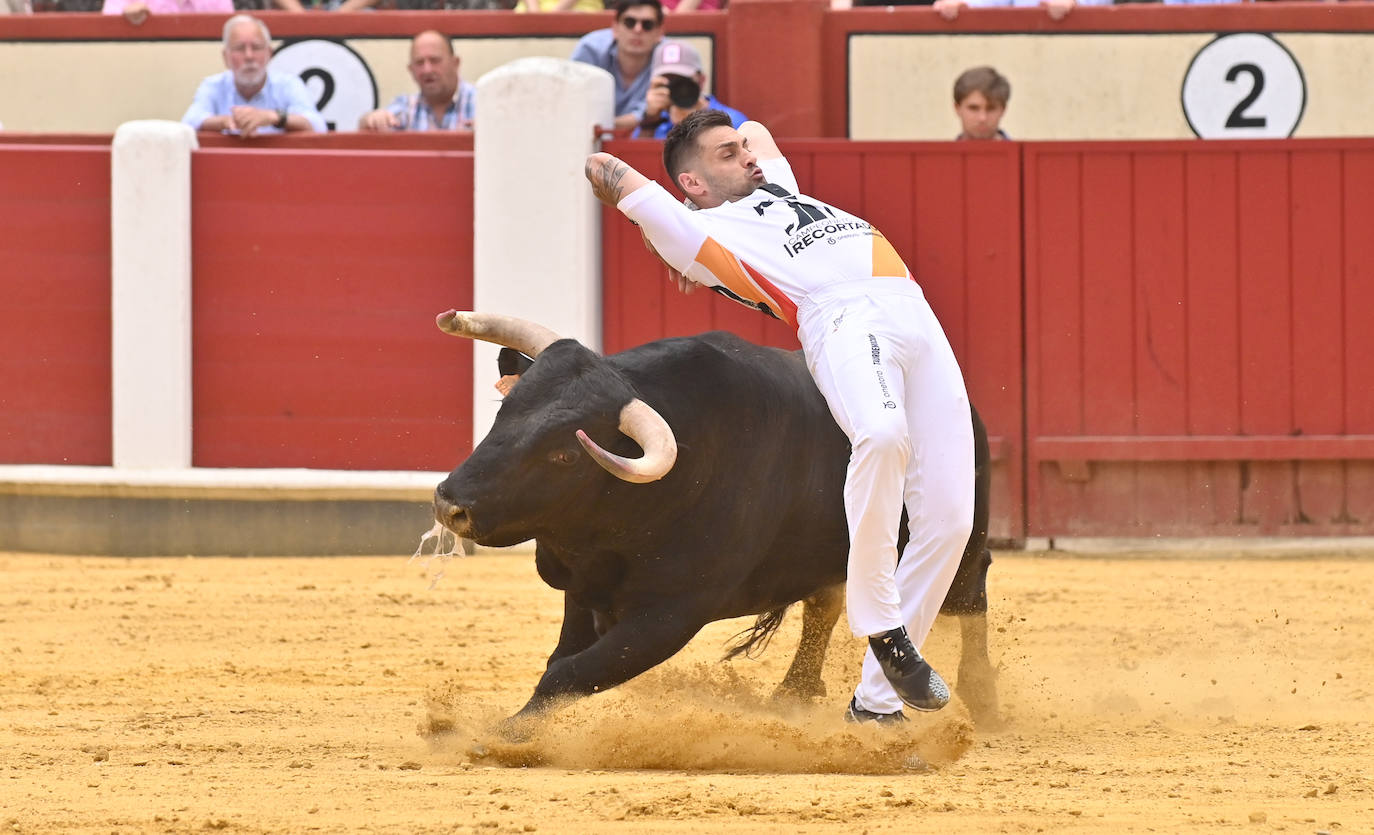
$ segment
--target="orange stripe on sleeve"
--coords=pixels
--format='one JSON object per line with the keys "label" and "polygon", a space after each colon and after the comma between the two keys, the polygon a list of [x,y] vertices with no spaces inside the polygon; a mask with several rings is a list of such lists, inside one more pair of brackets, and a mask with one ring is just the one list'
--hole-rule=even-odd
{"label": "orange stripe on sleeve", "polygon": [[787,311],[779,300],[770,296],[770,292],[778,297],[782,295],[767,282],[757,282],[750,279],[751,274],[756,278],[761,278],[757,272],[743,264],[739,258],[714,239],[707,236],[693,260],[705,267],[728,289],[736,295],[752,303],[765,305],[779,317],[790,323],[795,323],[795,306],[782,297],[793,314],[791,318],[786,318]]}
{"label": "orange stripe on sleeve", "polygon": [[872,260],[873,266],[872,273],[873,277],[907,277],[910,273],[901,258],[888,240],[874,229],[872,253]]}

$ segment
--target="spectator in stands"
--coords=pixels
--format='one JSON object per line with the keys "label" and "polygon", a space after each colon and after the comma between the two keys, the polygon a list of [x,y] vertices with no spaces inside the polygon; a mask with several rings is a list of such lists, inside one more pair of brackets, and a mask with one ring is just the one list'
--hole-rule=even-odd
{"label": "spectator in stands", "polygon": [[515,12],[565,12],[569,11],[582,12],[595,12],[604,11],[606,7],[603,0],[518,0],[514,7]]}
{"label": "spectator in stands", "polygon": [[122,15],[130,24],[141,25],[152,14],[216,13],[233,15],[234,11],[233,0],[103,0],[102,13],[106,15]]}
{"label": "spectator in stands", "polygon": [[1054,20],[1064,19],[1076,5],[1111,5],[1114,0],[934,0],[933,6],[945,19],[954,20],[964,8],[1009,7],[1045,7],[1049,17]]}
{"label": "spectator in stands", "polygon": [[1010,137],[999,127],[1011,94],[1009,81],[990,66],[980,66],[965,71],[955,81],[953,92],[956,113],[960,120],[962,129],[956,140],[1006,140]]}
{"label": "spectator in stands", "polygon": [[710,11],[720,10],[725,7],[725,0],[664,0],[663,7],[668,12]]}
{"label": "spectator in stands", "polygon": [[612,27],[591,32],[581,38],[572,55],[572,60],[597,66],[611,73],[615,83],[615,128],[625,130],[636,127],[643,119],[652,73],[652,66],[662,39],[663,10],[660,0],[614,0],[615,21]]}
{"label": "spectator in stands", "polygon": [[32,7],[29,0],[0,0],[0,15],[15,14],[32,14]]}
{"label": "spectator in stands", "polygon": [[227,70],[203,80],[182,122],[197,130],[231,133],[245,137],[290,131],[327,131],[327,125],[311,100],[301,79],[293,75],[269,71],[268,65],[272,52],[269,29],[259,20],[247,15],[234,15],[224,24],[222,39],[222,54]]}
{"label": "spectator in stands", "polygon": [[419,89],[418,93],[398,95],[387,107],[371,111],[361,118],[358,127],[362,131],[378,131],[472,130],[474,125],[476,89],[472,84],[462,80],[459,75],[460,58],[456,55],[450,38],[436,31],[428,30],[416,35],[412,40],[408,70]]}
{"label": "spectator in stands", "polygon": [[665,138],[672,126],[693,112],[706,109],[721,110],[729,115],[733,127],[737,128],[749,119],[744,114],[723,104],[712,95],[703,96],[702,92],[706,78],[699,52],[688,43],[669,40],[661,45],[652,73],[651,87],[646,98],[644,119],[634,133],[634,137]]}

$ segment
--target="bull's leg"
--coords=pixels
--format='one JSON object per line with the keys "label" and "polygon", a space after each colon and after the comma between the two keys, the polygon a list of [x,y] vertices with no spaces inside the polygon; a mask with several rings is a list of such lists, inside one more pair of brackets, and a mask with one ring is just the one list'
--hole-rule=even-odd
{"label": "bull's leg", "polygon": [[822,669],[832,632],[842,610],[844,598],[844,584],[837,584],[823,588],[803,601],[803,630],[795,656],[784,678],[773,695],[775,699],[803,701],[826,696],[826,688],[822,679]]}
{"label": "bull's leg", "polygon": [[987,573],[992,561],[987,545],[989,508],[990,466],[986,430],[975,410],[973,414],[975,439],[976,489],[973,528],[951,587],[941,608],[942,613],[959,617],[961,633],[961,652],[956,689],[976,723],[985,727],[996,725],[999,721],[996,675],[988,654],[987,623],[988,602],[986,589]]}
{"label": "bull's leg", "polygon": [[569,594],[565,593],[564,608],[564,617],[557,646],[547,661],[550,667],[560,659],[581,652],[594,643],[600,635],[595,627],[595,616],[593,612],[577,604]]}
{"label": "bull's leg", "polygon": [[550,663],[529,701],[508,723],[506,733],[520,733],[526,720],[533,719],[548,710],[559,697],[579,697],[612,688],[644,672],[675,654],[709,621],[709,615],[699,606],[676,606],[671,601],[656,604],[652,611],[642,610],[622,616],[602,637],[580,652],[559,659]]}

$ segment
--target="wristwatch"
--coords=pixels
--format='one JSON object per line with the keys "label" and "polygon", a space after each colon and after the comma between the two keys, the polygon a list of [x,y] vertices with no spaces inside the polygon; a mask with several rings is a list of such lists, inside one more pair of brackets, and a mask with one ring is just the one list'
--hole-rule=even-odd
{"label": "wristwatch", "polygon": [[279,129],[285,130],[287,125],[288,113],[286,109],[277,109],[278,118],[274,126]]}

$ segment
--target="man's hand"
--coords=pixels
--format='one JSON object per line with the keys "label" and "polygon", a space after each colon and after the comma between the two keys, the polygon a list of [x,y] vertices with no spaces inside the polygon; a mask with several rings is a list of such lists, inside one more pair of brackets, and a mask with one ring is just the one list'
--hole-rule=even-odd
{"label": "man's hand", "polygon": [[244,138],[253,136],[257,129],[275,125],[280,117],[276,111],[257,108],[244,105],[232,107],[230,118],[231,122]]}
{"label": "man's hand", "polygon": [[399,122],[391,112],[385,109],[377,109],[367,113],[360,119],[358,127],[360,131],[382,132],[398,130],[400,126]]}
{"label": "man's hand", "polygon": [[643,122],[648,123],[661,119],[663,114],[669,107],[671,103],[668,79],[664,76],[658,75],[651,78],[651,85],[645,100],[646,107]]}
{"label": "man's hand", "polygon": [[132,25],[140,25],[148,19],[150,13],[146,3],[139,0],[128,3],[124,8],[122,14],[125,19]]}
{"label": "man's hand", "polygon": [[1053,20],[1057,21],[1063,19],[1071,12],[1075,5],[1075,0],[1046,0],[1041,4],[1046,7],[1049,17]]}
{"label": "man's hand", "polygon": [[947,20],[955,20],[966,5],[962,0],[934,0],[933,7],[939,14]]}

